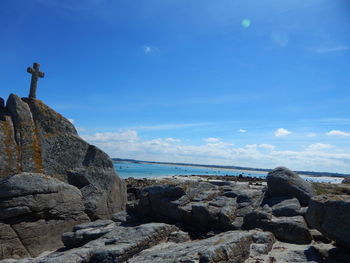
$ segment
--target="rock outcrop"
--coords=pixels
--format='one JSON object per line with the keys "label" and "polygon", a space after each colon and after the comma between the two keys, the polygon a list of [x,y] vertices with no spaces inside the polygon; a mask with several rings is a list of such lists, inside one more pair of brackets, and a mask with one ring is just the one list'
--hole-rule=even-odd
{"label": "rock outcrop", "polygon": [[1,98],[0,103],[0,227],[2,235],[0,235],[0,259],[10,257],[35,256],[44,251],[55,249],[62,246],[61,237],[63,232],[71,231],[75,224],[98,219],[110,219],[114,213],[125,209],[127,199],[125,183],[118,176],[108,155],[96,147],[89,144],[79,137],[72,123],[39,100],[26,98],[22,99],[12,93],[5,104]]}
{"label": "rock outcrop", "polygon": [[310,225],[318,230],[323,234],[330,239],[335,241],[339,244],[349,249],[350,249],[350,196],[346,195],[320,195],[311,199],[308,210],[306,214],[306,220]]}
{"label": "rock outcrop", "polygon": [[75,187],[48,176],[42,174],[30,173],[20,173],[0,180],[0,218],[1,222],[0,249],[0,258],[30,256],[37,256],[42,252],[48,250],[53,250],[62,247],[61,236],[63,232],[69,231],[77,224],[90,221],[84,210],[81,192]]}
{"label": "rock outcrop", "polygon": [[[257,256],[269,253],[275,241],[274,237],[271,233],[259,231],[232,231],[224,232],[209,238],[200,240],[190,240],[187,234],[179,230],[176,226],[160,223],[152,223],[135,226],[122,226],[117,223],[113,223],[105,221],[96,222],[80,225],[75,228],[74,232],[65,234],[65,236],[70,236],[68,244],[79,244],[85,235],[85,244],[77,248],[73,248],[55,252],[48,255],[33,259],[25,259],[17,262],[22,263],[80,263],[87,262],[92,263],[135,262],[165,262],[206,262],[210,263],[223,262],[231,262],[242,263],[251,256]],[[82,231],[86,234],[82,236]]]}
{"label": "rock outcrop", "polygon": [[86,210],[91,219],[108,219],[114,213],[124,209],[126,202],[126,186],[116,173],[111,160],[106,154],[96,147],[89,144],[79,137],[72,123],[39,100],[26,98],[22,99],[12,93],[6,103],[6,108],[0,106],[0,142],[0,178],[22,172],[30,172],[43,173],[75,186],[81,190]]}
{"label": "rock outcrop", "polygon": [[266,178],[268,187],[268,195],[271,197],[296,197],[299,201],[302,206],[307,206],[309,201],[311,197],[315,195],[315,191],[310,183],[302,179],[299,175],[292,171],[284,167],[276,167],[273,171],[269,172]]}
{"label": "rock outcrop", "polygon": [[176,186],[170,185],[153,186],[147,187],[139,191],[137,195],[138,200],[134,204],[129,206],[129,210],[143,218],[148,218],[151,220],[173,223],[180,223],[188,227],[196,229],[201,232],[207,232],[211,230],[229,230],[240,229],[244,216],[260,205],[263,198],[263,191],[251,188],[247,185],[224,184],[222,187],[211,183],[201,182],[192,183],[188,182]]}

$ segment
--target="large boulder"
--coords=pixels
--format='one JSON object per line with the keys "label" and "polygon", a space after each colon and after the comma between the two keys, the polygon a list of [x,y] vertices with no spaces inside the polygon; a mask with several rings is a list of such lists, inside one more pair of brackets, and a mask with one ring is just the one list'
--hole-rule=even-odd
{"label": "large boulder", "polygon": [[346,195],[319,195],[311,199],[306,215],[306,219],[309,225],[310,225],[318,230],[327,237],[335,241],[339,244],[344,246],[350,250],[350,196]]}
{"label": "large boulder", "polygon": [[269,172],[266,178],[267,182],[268,188],[267,192],[270,197],[296,197],[299,201],[302,206],[307,206],[309,201],[311,197],[315,195],[315,191],[310,183],[302,179],[299,175],[292,171],[284,167],[276,167],[273,171]]}
{"label": "large boulder", "polygon": [[81,191],[86,211],[91,219],[110,219],[112,214],[125,209],[126,199],[126,186],[116,173],[111,159],[106,154],[96,147],[89,144],[79,137],[76,130],[71,122],[39,100],[31,98],[22,99],[12,93],[7,101],[6,108],[0,105],[0,142],[0,167],[0,178],[22,172],[33,172],[42,173],[78,187]]}
{"label": "large boulder", "polygon": [[42,252],[48,250],[53,250],[63,246],[61,239],[61,234],[72,230],[74,225],[81,223],[90,221],[84,210],[81,192],[75,187],[48,176],[42,174],[30,173],[22,173],[16,175],[10,176],[0,180],[0,220],[4,223],[0,223],[0,247],[2,247],[2,256],[0,253],[0,258],[30,256],[37,256]]}

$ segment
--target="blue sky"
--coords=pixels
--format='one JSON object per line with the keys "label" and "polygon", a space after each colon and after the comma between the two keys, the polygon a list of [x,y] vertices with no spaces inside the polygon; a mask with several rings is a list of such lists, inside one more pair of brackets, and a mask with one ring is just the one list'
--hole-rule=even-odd
{"label": "blue sky", "polygon": [[112,157],[234,165],[271,168],[282,165],[299,170],[332,171],[350,173],[350,66],[350,0],[223,0],[219,1],[201,0],[1,0],[0,5],[0,88],[0,96],[6,98],[11,92],[27,97],[31,75],[26,73],[26,67],[35,61],[40,63],[47,76],[39,81],[38,98],[73,121],[83,138],[107,151]]}

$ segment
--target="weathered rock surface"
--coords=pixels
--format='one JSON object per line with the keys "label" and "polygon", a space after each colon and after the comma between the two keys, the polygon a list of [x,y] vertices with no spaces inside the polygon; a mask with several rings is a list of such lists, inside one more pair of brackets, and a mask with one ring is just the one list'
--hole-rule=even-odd
{"label": "weathered rock surface", "polygon": [[230,230],[239,229],[243,222],[243,217],[255,208],[259,206],[263,197],[263,192],[260,190],[252,189],[247,185],[230,184],[222,186],[218,186],[210,183],[202,182],[193,183],[189,182],[177,186],[169,185],[150,186],[143,189],[138,193],[139,200],[128,209],[144,218],[150,218],[150,220],[179,224],[194,228],[202,232],[207,232],[211,230]]}
{"label": "weathered rock surface", "polygon": [[296,216],[301,214],[301,207],[299,202],[298,199],[294,198],[280,198],[276,197],[278,198],[271,198],[269,201],[270,207],[271,205],[273,215],[276,216],[280,217],[287,216]]}
{"label": "weathered rock surface", "polygon": [[335,241],[339,244],[349,249],[350,249],[350,196],[346,195],[320,195],[311,199],[308,210],[306,214],[306,220],[310,225],[318,230],[327,237]]}
{"label": "weathered rock surface", "polygon": [[10,225],[6,224],[0,223],[0,260],[6,258],[15,258],[30,257],[29,253],[23,245],[15,231],[12,229]]}
{"label": "weathered rock surface", "polygon": [[337,261],[330,261],[324,260],[322,256],[317,249],[312,245],[299,245],[286,243],[277,241],[274,245],[272,249],[269,253],[256,255],[252,255],[245,263],[307,263],[341,263]]}
{"label": "weathered rock surface", "polygon": [[[33,259],[25,259],[17,262],[25,263],[29,262],[34,263],[87,263],[104,263],[125,262],[132,257],[143,250],[156,245],[162,242],[166,242],[171,233],[178,230],[175,226],[159,223],[151,223],[133,227],[124,227],[116,225],[110,228],[110,231],[101,237],[97,238],[78,248],[74,248],[66,251],[58,251],[45,256]],[[91,230],[94,231],[98,230],[100,228],[96,227]]]}
{"label": "weathered rock surface", "polygon": [[12,120],[10,115],[8,111],[7,111],[2,104],[0,107],[0,178],[10,175],[15,174],[19,171],[20,167],[18,147],[15,138],[15,132]]}
{"label": "weathered rock surface", "polygon": [[[0,218],[2,221],[2,228],[6,234],[0,236],[0,242],[7,252],[2,254],[2,258],[8,257],[25,256],[29,255],[33,256],[37,256],[43,251],[56,249],[63,246],[61,239],[61,234],[72,229],[74,225],[89,221],[88,215],[85,215],[81,192],[75,187],[55,179],[42,174],[28,173],[23,173],[3,178],[0,182]],[[12,246],[13,252],[8,248]]]}
{"label": "weathered rock surface", "polygon": [[350,177],[345,178],[343,179],[342,184],[350,184]]}
{"label": "weathered rock surface", "polygon": [[146,263],[161,262],[165,263],[188,262],[206,262],[210,263],[219,262],[244,262],[249,257],[250,251],[250,247],[253,242],[252,233],[241,231],[228,231],[207,239],[206,239],[178,244],[170,243],[164,243],[143,251],[127,262],[132,263],[142,262]]}
{"label": "weathered rock surface", "polygon": [[107,155],[99,149],[89,144],[79,137],[72,123],[39,100],[26,98],[22,99],[11,93],[6,105],[6,109],[0,106],[0,142],[0,167],[0,178],[20,172],[36,172],[43,173],[78,187],[82,191],[86,211],[91,219],[108,219],[114,213],[124,209],[126,202],[126,186],[116,173],[111,160]]}
{"label": "weathered rock surface", "polygon": [[307,206],[309,201],[311,197],[315,195],[315,192],[312,186],[312,184],[302,179],[299,175],[292,171],[284,167],[276,167],[273,171],[269,172],[266,178],[268,187],[267,191],[269,196],[274,197],[296,197],[299,201],[302,206]]}
{"label": "weathered rock surface", "polygon": [[20,171],[28,172],[32,172],[43,173],[43,164],[41,156],[41,148],[39,140],[36,134],[36,128],[34,124],[33,117],[29,107],[27,103],[26,103],[17,96],[13,94],[11,94],[8,99],[6,106],[7,109],[11,115],[13,122],[15,133],[15,139],[17,143],[19,151],[19,161]]}
{"label": "weathered rock surface", "polygon": [[302,216],[282,217],[275,217],[271,215],[271,213],[262,210],[262,209],[258,209],[248,214],[244,219],[243,229],[250,229],[259,228],[265,231],[269,231],[273,233],[278,240],[291,243],[298,244],[308,244],[312,241],[312,237],[308,229],[306,222]]}
{"label": "weathered rock surface", "polygon": [[[271,233],[259,231],[228,231],[206,239],[191,241],[187,233],[180,231],[174,226],[161,223],[153,223],[130,227],[121,226],[116,223],[114,224],[109,221],[100,221],[80,225],[75,228],[73,233],[77,234],[78,231],[84,230],[86,234],[90,235],[90,241],[81,247],[58,251],[32,259],[24,259],[17,261],[5,261],[3,262],[34,263],[85,263],[140,262],[219,262],[231,262],[242,263],[250,256],[261,256],[269,253],[275,241],[274,237]],[[92,237],[98,231],[105,231],[105,235]],[[80,235],[74,235],[78,240],[82,239]]]}
{"label": "weathered rock surface", "polygon": [[[99,219],[109,219],[115,213],[124,209],[126,204],[126,186],[116,173],[112,162],[109,156],[96,147],[89,144],[79,137],[72,123],[39,100],[26,98],[22,99],[12,93],[8,99],[5,108],[4,101],[0,99],[0,179],[2,179],[0,186],[0,224],[7,225],[2,228],[8,241],[3,243],[2,257],[10,256],[9,244],[13,244],[13,256],[23,256],[27,253],[34,256],[47,249],[57,248],[63,245],[61,241],[61,234],[70,230],[78,223]],[[26,252],[22,249],[18,242],[25,248]],[[18,236],[14,239],[13,232]],[[9,225],[14,232],[9,231]]]}

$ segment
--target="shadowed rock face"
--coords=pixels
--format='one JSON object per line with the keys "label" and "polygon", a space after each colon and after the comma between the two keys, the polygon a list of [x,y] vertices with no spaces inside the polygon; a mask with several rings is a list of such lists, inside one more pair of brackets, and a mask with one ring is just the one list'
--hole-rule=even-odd
{"label": "shadowed rock face", "polygon": [[350,197],[347,195],[320,195],[311,199],[308,210],[306,214],[306,219],[309,225],[310,225],[318,230],[327,237],[350,250],[350,220],[349,222],[350,214]]}

